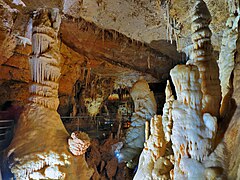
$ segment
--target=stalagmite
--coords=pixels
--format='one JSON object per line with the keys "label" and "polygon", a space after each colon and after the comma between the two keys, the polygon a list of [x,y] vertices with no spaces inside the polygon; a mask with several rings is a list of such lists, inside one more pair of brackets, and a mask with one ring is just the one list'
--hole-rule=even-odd
{"label": "stalagmite", "polygon": [[131,125],[126,134],[125,142],[124,147],[121,151],[120,156],[121,161],[126,161],[130,163],[132,161],[139,155],[142,150],[144,144],[145,138],[144,139],[145,126],[145,122],[150,120],[156,113],[157,108],[156,103],[153,92],[150,91],[147,81],[143,79],[139,79],[133,86],[130,92],[130,94],[134,102],[135,107],[135,111],[132,116],[131,121]]}
{"label": "stalagmite", "polygon": [[177,98],[173,103],[172,115],[173,121],[173,126],[171,138],[172,142],[172,146],[174,153],[174,157],[175,161],[174,166],[174,179],[192,179],[199,178],[204,176],[205,168],[202,162],[207,159],[209,154],[213,151],[213,144],[217,129],[217,119],[208,113],[202,113],[202,101],[203,95],[201,91],[201,88],[199,72],[197,67],[193,65],[178,65],[170,72],[175,88],[176,88]]}
{"label": "stalagmite", "polygon": [[[87,167],[84,156],[80,156],[74,157],[68,149],[72,149],[76,144],[68,146],[67,141],[69,136],[56,110],[57,110],[59,104],[58,93],[58,80],[60,76],[60,56],[57,38],[57,35],[61,20],[58,9],[39,9],[34,12],[33,20],[32,41],[32,54],[30,58],[30,65],[32,81],[30,88],[31,95],[29,99],[30,101],[26,106],[24,111],[19,120],[14,137],[8,149],[7,161],[9,162],[9,166],[16,179],[90,179],[93,171]],[[75,153],[78,154],[84,154],[86,147],[89,143],[84,143],[80,148],[81,153]]]}
{"label": "stalagmite", "polygon": [[166,98],[165,103],[163,109],[163,113],[162,120],[163,128],[165,135],[165,139],[168,143],[170,140],[170,139],[172,128],[173,123],[172,116],[172,106],[174,99],[174,95],[173,97],[171,87],[169,81],[167,81],[167,85],[165,90],[165,94]]}
{"label": "stalagmite", "polygon": [[141,154],[139,159],[138,170],[134,178],[136,180],[143,179],[141,180],[162,179],[170,179],[170,170],[172,169],[173,165],[171,161],[173,157],[170,155],[165,156],[167,141],[165,140],[162,123],[162,117],[160,116],[155,115],[151,120],[150,126],[151,128],[151,134],[148,138],[144,144],[144,148]]}
{"label": "stalagmite", "polygon": [[197,0],[195,5],[193,9],[191,29],[192,31],[193,53],[193,59],[187,62],[187,64],[192,64],[197,66],[200,74],[201,84],[201,89],[203,94],[202,105],[202,109],[203,113],[207,112],[214,116],[219,116],[220,103],[221,99],[221,95],[219,77],[219,71],[217,63],[212,54],[211,35],[212,35],[211,31],[208,26],[211,21],[211,16],[205,3],[203,0]]}
{"label": "stalagmite", "polygon": [[221,97],[219,89],[218,68],[216,62],[212,57],[212,48],[210,39],[211,35],[211,32],[208,26],[211,20],[211,16],[205,4],[202,0],[198,0],[193,9],[192,24],[191,26],[192,30],[193,52],[192,59],[187,62],[188,65],[179,65],[172,69],[170,73],[174,84],[177,96],[177,100],[173,101],[172,108],[172,113],[173,125],[171,138],[175,161],[174,166],[174,179],[214,179],[223,177],[221,163],[217,162],[218,156],[214,156],[214,142],[217,131],[217,118],[213,116],[219,116],[219,110]]}

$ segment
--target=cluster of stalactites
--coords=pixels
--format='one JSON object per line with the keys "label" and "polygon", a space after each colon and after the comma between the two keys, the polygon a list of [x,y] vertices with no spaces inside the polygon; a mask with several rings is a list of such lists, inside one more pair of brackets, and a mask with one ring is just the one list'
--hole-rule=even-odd
{"label": "cluster of stalactites", "polygon": [[211,16],[209,11],[204,1],[202,0],[197,0],[197,1],[193,9],[192,22],[191,27],[192,33],[193,51],[192,60],[187,63],[192,64],[197,66],[200,74],[201,85],[201,89],[203,94],[202,105],[202,113],[206,112],[210,113],[215,116],[219,116],[219,112],[221,96],[220,88],[219,75],[218,66],[216,60],[213,59],[212,53],[213,49],[211,43],[211,36],[212,34],[209,28],[209,24],[211,21]]}
{"label": "cluster of stalactites", "polygon": [[31,98],[30,96],[29,100],[33,102],[44,106],[48,108],[56,110],[59,104],[58,95],[58,82],[60,75],[60,68],[59,66],[60,62],[59,51],[58,47],[57,34],[59,29],[60,21],[60,17],[57,9],[39,9],[33,13],[33,18],[32,41],[32,55],[30,58],[30,62],[31,76],[33,83],[30,87]]}

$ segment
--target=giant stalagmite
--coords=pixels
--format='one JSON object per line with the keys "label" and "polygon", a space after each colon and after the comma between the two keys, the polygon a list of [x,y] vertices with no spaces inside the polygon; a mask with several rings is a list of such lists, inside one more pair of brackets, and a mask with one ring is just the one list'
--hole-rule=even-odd
{"label": "giant stalagmite", "polygon": [[223,150],[224,146],[221,144],[214,150],[217,152],[213,152],[215,147],[215,138],[217,131],[217,118],[219,114],[221,96],[220,91],[220,83],[218,77],[218,66],[212,55],[211,34],[212,34],[208,26],[211,20],[211,16],[205,3],[203,0],[197,0],[193,8],[192,21],[191,27],[192,31],[193,51],[193,59],[187,62],[188,65],[179,65],[172,69],[170,73],[176,90],[177,100],[173,102],[172,111],[173,126],[171,138],[175,161],[174,166],[174,179],[204,179],[221,178],[223,177],[221,164],[221,157],[215,154]]}
{"label": "giant stalagmite", "polygon": [[32,83],[30,86],[30,91],[31,95],[29,99],[30,100],[19,120],[15,135],[8,150],[8,156],[9,166],[16,179],[89,179],[93,173],[87,166],[84,156],[74,156],[70,153],[67,141],[69,135],[62,123],[59,115],[56,110],[59,104],[58,95],[58,82],[60,75],[60,64],[59,49],[57,37],[61,20],[58,9],[39,9],[33,13],[32,48],[32,54],[30,58],[30,64],[32,79]]}
{"label": "giant stalagmite", "polygon": [[192,64],[197,66],[199,71],[201,83],[201,90],[203,95],[202,102],[202,112],[207,112],[214,116],[219,116],[219,112],[221,97],[220,85],[219,76],[219,70],[216,59],[214,59],[213,52],[213,48],[211,44],[211,37],[212,33],[209,27],[211,20],[211,15],[204,1],[202,0],[197,0],[192,10],[193,11],[191,15],[192,21],[191,26],[192,36],[191,36],[193,44],[193,51],[192,60],[188,61],[187,64]]}

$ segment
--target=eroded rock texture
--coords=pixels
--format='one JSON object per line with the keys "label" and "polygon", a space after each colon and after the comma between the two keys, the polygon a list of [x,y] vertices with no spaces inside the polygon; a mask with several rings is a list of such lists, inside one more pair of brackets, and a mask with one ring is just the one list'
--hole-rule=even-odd
{"label": "eroded rock texture", "polygon": [[86,133],[77,131],[71,134],[71,138],[68,139],[69,149],[72,153],[73,154],[76,156],[82,155],[85,154],[85,153],[87,149],[90,145],[90,139]]}
{"label": "eroded rock texture", "polygon": [[129,162],[134,160],[133,159],[140,155],[140,153],[143,147],[145,139],[144,137],[145,131],[145,122],[150,120],[156,113],[156,109],[157,107],[153,92],[150,91],[148,83],[143,79],[139,79],[133,86],[130,92],[130,94],[134,102],[135,111],[132,116],[131,121],[131,125],[126,134],[124,147],[121,151],[121,153],[120,157],[121,161],[125,161]]}
{"label": "eroded rock texture", "polygon": [[[220,114],[222,118],[225,118],[229,111],[231,111],[230,102],[233,91],[233,75],[232,73],[234,68],[235,62],[235,56],[237,48],[238,32],[239,15],[235,14],[236,10],[230,8],[229,16],[226,22],[226,26],[223,35],[220,54],[219,55],[219,60],[218,62],[220,75],[219,77],[221,82],[221,86],[222,98]],[[229,6],[231,7],[232,5],[229,1]]]}
{"label": "eroded rock texture", "polygon": [[58,82],[60,74],[60,70],[59,66],[60,62],[59,53],[59,48],[57,40],[57,35],[59,27],[61,21],[58,9],[38,9],[33,16],[33,29],[32,40],[33,38],[32,55],[30,58],[30,63],[32,79],[33,82],[30,88],[31,95],[29,99],[31,101],[26,107],[20,119],[16,130],[16,134],[13,139],[8,149],[8,153],[7,157],[10,163],[9,166],[12,172],[17,179],[85,179],[89,179],[93,173],[87,166],[84,156],[74,157],[72,155],[68,150],[67,139],[69,135],[62,124],[60,117],[56,110],[59,104],[58,95]]}

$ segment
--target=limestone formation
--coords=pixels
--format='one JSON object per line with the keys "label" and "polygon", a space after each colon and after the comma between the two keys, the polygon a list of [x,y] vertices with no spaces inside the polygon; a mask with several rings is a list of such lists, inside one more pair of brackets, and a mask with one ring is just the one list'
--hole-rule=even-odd
{"label": "limestone formation", "polygon": [[[232,0],[234,1],[229,1],[229,8],[231,9],[230,13],[231,12],[238,17],[235,17],[234,23],[238,28],[236,28],[236,31],[238,31],[236,46],[236,51],[234,63],[234,68],[233,73],[232,71],[233,77],[232,81],[233,91],[232,96],[229,96],[234,100],[231,104],[231,108],[229,109],[232,111],[227,111],[228,115],[231,115],[224,119],[224,124],[225,122],[226,124],[229,119],[230,116],[231,120],[224,135],[223,141],[226,147],[226,154],[225,158],[227,167],[227,178],[230,179],[239,179],[240,177],[240,155],[239,157],[240,151],[240,130],[239,132],[240,126],[240,75],[239,77],[240,69],[240,59],[239,52],[240,46],[239,37],[239,19],[240,19],[239,12],[239,1],[236,1]],[[234,46],[235,41],[228,41],[227,40],[228,44],[232,44]]]}
{"label": "limestone formation", "polygon": [[219,77],[219,71],[217,63],[212,54],[213,49],[211,43],[211,37],[212,33],[209,28],[209,24],[211,21],[211,15],[204,1],[202,0],[197,0],[193,8],[193,12],[191,16],[192,23],[191,24],[193,48],[192,60],[188,61],[188,64],[192,64],[197,66],[199,70],[201,82],[201,89],[203,94],[202,105],[202,109],[203,113],[207,112],[214,116],[219,116],[219,109],[220,107],[221,95]]}
{"label": "limestone formation", "polygon": [[73,156],[68,149],[67,139],[69,135],[62,123],[59,115],[56,110],[59,104],[58,95],[58,81],[60,74],[60,70],[59,66],[60,62],[59,53],[59,48],[57,38],[58,31],[60,24],[60,17],[58,9],[39,9],[33,13],[32,50],[32,55],[30,58],[30,63],[32,79],[32,84],[30,88],[31,95],[29,99],[30,100],[19,120],[15,135],[8,149],[8,154],[7,156],[10,168],[16,179],[85,179],[89,179],[92,174],[92,170],[88,169],[84,156],[73,157]]}
{"label": "limestone formation", "polygon": [[222,99],[220,113],[220,114],[223,119],[230,110],[230,106],[229,102],[232,95],[233,87],[232,83],[233,75],[232,73],[234,68],[235,62],[235,58],[238,35],[238,29],[239,15],[235,15],[234,12],[230,12],[230,15],[226,23],[226,27],[224,31],[223,36],[220,54],[219,55],[219,59],[218,61],[220,74],[219,79],[220,77],[221,85]]}
{"label": "limestone formation", "polygon": [[[6,150],[6,164],[14,174],[14,179],[119,179],[133,179],[131,171],[127,167],[135,168],[139,159],[138,169],[134,179],[231,179],[240,179],[240,58],[239,24],[240,16],[239,0],[110,0],[41,0],[37,1],[23,0],[0,0],[0,107],[2,111],[6,101],[12,101],[25,108],[20,118],[16,121],[15,134],[10,146]],[[87,113],[92,120],[99,120],[98,133],[90,132],[92,136],[98,134],[100,139],[93,139],[90,147],[88,136],[74,132],[71,137],[60,120],[62,118],[67,128],[76,130],[76,121],[72,123],[66,121],[77,118],[72,116],[80,116]],[[128,120],[124,115],[116,114],[125,98],[107,98],[113,89],[131,88],[135,107],[130,128]],[[128,121],[119,127],[117,137],[101,140],[109,135],[107,129],[115,126],[121,118]],[[165,91],[166,99],[164,99],[162,84],[170,78],[170,70],[174,67],[171,73],[172,80],[168,82]],[[78,129],[85,130],[89,129],[84,120],[78,122]],[[0,162],[0,179],[6,179],[5,169]],[[165,100],[162,116],[155,116],[156,108],[159,113]],[[158,110],[149,86],[154,90],[157,102]],[[103,113],[104,119],[91,118],[98,114]],[[0,127],[0,145],[5,136]],[[107,105],[106,116],[101,105]],[[121,136],[126,132],[126,138],[121,140]],[[145,80],[138,80],[140,76],[144,76]],[[87,157],[88,165],[84,162]],[[104,102],[106,99],[112,103]],[[174,86],[169,86],[172,81]]]}
{"label": "limestone formation", "polygon": [[169,81],[167,81],[167,85],[165,91],[165,97],[166,95],[165,103],[163,109],[163,114],[162,118],[163,130],[164,130],[165,136],[164,136],[167,142],[171,141],[170,140],[170,136],[171,136],[173,122],[172,117],[172,106],[174,99]]}
{"label": "limestone formation", "polygon": [[99,96],[94,98],[89,97],[84,99],[84,105],[86,106],[87,110],[90,115],[91,116],[93,117],[97,115],[99,112],[103,102],[103,97]]}
{"label": "limestone formation", "polygon": [[[29,100],[37,104],[42,105],[48,108],[56,110],[59,104],[58,93],[58,81],[61,74],[59,65],[60,65],[59,49],[57,38],[59,28],[61,21],[60,14],[59,16],[58,11],[53,11],[48,13],[46,9],[41,11],[35,11],[33,16],[32,43],[32,55],[30,58],[30,66],[33,84],[30,87],[30,91],[31,95]],[[52,16],[49,19],[49,14]]]}
{"label": "limestone formation", "polygon": [[[192,32],[193,50],[192,59],[186,63],[191,65],[178,65],[170,72],[175,88],[177,96],[177,100],[174,101],[172,107],[172,113],[173,125],[171,138],[175,161],[173,179],[194,179],[198,178],[209,179],[219,178],[223,177],[221,159],[218,162],[219,156],[213,153],[215,138],[217,131],[217,118],[213,116],[219,116],[220,100],[221,100],[218,74],[218,68],[216,62],[212,57],[211,32],[208,26],[211,20],[211,16],[205,3],[201,0],[197,0],[194,6],[193,11],[191,28]],[[215,151],[220,151],[223,149],[220,145]]]}
{"label": "limestone formation", "polygon": [[135,176],[134,177],[135,180],[142,179],[146,180],[157,179],[170,179],[170,170],[171,170],[173,166],[172,162],[173,156],[171,155],[165,155],[167,142],[164,135],[162,121],[162,117],[159,115],[155,115],[151,120],[150,126],[151,128],[150,129],[151,135],[149,136],[144,144],[144,148],[141,154],[139,159],[138,170]]}
{"label": "limestone formation", "polygon": [[83,132],[80,132],[76,131],[78,132],[74,132],[71,134],[71,138],[68,139],[69,149],[72,153],[73,155],[77,156],[85,154],[85,153],[87,149],[90,145],[90,139],[87,134]]}
{"label": "limestone formation", "polygon": [[121,151],[120,158],[121,161],[125,161],[129,162],[133,161],[133,159],[140,155],[140,153],[142,150],[145,140],[144,136],[145,132],[145,122],[150,120],[156,113],[156,107],[157,109],[156,103],[153,92],[150,91],[148,83],[143,79],[139,79],[133,86],[130,92],[130,94],[134,102],[135,111],[132,116],[131,121],[131,125],[126,134],[124,147]]}
{"label": "limestone formation", "polygon": [[173,121],[173,126],[171,138],[172,142],[172,146],[174,153],[174,157],[175,161],[174,166],[174,179],[192,179],[199,178],[204,176],[205,168],[202,162],[206,160],[208,156],[213,150],[214,146],[213,145],[214,139],[216,135],[217,129],[217,119],[208,113],[202,113],[202,101],[203,95],[201,89],[200,78],[198,69],[196,66],[188,65],[178,65],[170,72],[175,88],[176,88],[177,98],[173,103],[172,115]]}

